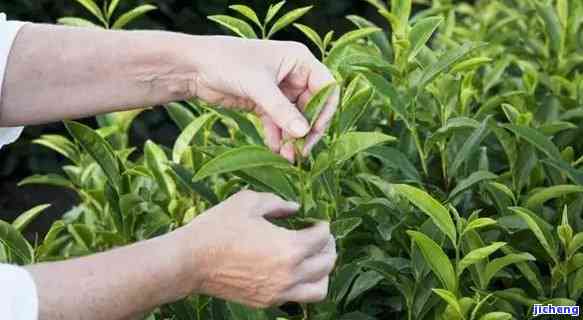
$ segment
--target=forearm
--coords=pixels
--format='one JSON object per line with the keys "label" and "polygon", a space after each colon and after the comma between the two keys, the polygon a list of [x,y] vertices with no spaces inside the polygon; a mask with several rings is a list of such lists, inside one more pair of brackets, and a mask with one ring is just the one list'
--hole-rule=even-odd
{"label": "forearm", "polygon": [[0,104],[0,126],[32,124],[86,116],[107,112],[156,105],[189,97],[191,82],[196,71],[193,63],[197,50],[193,50],[196,37],[176,33],[153,31],[110,31],[86,28],[76,28],[36,24],[30,24],[23,27],[16,39],[9,57]]}
{"label": "forearm", "polygon": [[181,231],[147,241],[96,255],[60,262],[39,264],[28,267],[36,283],[39,296],[40,319],[77,319],[92,320],[105,319],[109,320],[129,319],[162,304],[174,301],[190,293],[193,285],[192,280],[195,270],[185,267],[185,257],[190,255],[181,248],[186,236]]}

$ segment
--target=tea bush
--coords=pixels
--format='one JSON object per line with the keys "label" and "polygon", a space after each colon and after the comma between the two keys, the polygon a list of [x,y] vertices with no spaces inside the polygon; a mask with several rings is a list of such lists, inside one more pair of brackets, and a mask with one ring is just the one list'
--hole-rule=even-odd
{"label": "tea bush", "polygon": [[[334,72],[342,91],[341,106],[327,135],[310,156],[293,164],[270,152],[262,143],[262,130],[255,116],[217,108],[196,100],[170,104],[165,108],[181,132],[171,148],[148,141],[141,152],[128,144],[128,129],[140,110],[100,116],[98,130],[70,120],[65,123],[71,137],[46,135],[35,141],[71,160],[63,169],[66,175],[39,175],[26,178],[21,184],[49,184],[74,190],[82,200],[53,225],[45,238],[32,245],[21,236],[20,231],[46,207],[34,207],[13,223],[0,222],[0,261],[22,264],[80,256],[164,234],[180,226],[242,188],[273,192],[302,204],[299,216],[285,223],[288,228],[299,228],[320,219],[330,220],[340,254],[326,303],[259,310],[197,295],[152,311],[148,319],[526,319],[533,304],[575,305],[583,300],[583,184],[581,130],[583,115],[583,4],[579,1],[506,0],[480,1],[473,5],[448,1],[433,1],[428,9],[412,14],[411,0],[392,0],[388,5],[378,0],[367,0],[386,20],[388,27],[378,26],[360,16],[347,16],[356,29],[340,36],[331,31],[323,36],[298,21],[311,7],[284,12],[284,2],[271,5],[263,20],[249,6],[231,5],[233,16],[219,15],[208,17],[240,37],[266,39],[283,28],[296,27],[315,45],[322,60]],[[306,108],[307,118],[315,118],[332,87],[326,87],[316,94]],[[87,6],[104,27],[125,25],[98,7]],[[142,7],[125,16],[130,20],[151,7]],[[63,23],[88,25],[88,21],[68,18]]]}

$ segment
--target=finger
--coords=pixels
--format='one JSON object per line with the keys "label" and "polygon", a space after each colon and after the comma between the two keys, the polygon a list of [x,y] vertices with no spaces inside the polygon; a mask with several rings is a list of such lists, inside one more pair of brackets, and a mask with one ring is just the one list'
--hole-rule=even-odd
{"label": "finger", "polygon": [[285,218],[289,217],[295,214],[299,209],[299,204],[295,202],[285,200],[276,195],[269,193],[259,193],[259,197],[258,201],[259,205],[255,213],[257,215],[266,218],[274,219]]}
{"label": "finger", "polygon": [[275,153],[279,153],[281,148],[281,131],[279,127],[273,122],[269,116],[263,115],[261,118],[263,123],[265,140],[266,145]]}
{"label": "finger", "polygon": [[303,258],[308,258],[316,255],[328,244],[330,235],[330,226],[328,222],[320,222],[312,226],[301,230],[295,231],[296,241],[304,250],[303,254]]}
{"label": "finger", "polygon": [[284,132],[283,135],[283,140],[285,141],[282,146],[280,150],[280,155],[286,159],[290,162],[294,163],[295,156],[294,141],[288,133]]}
{"label": "finger", "polygon": [[299,284],[287,291],[282,297],[287,301],[291,301],[301,303],[307,303],[318,302],[324,300],[327,296],[329,280],[329,276],[327,276],[315,282]]}
{"label": "finger", "polygon": [[255,101],[257,105],[261,108],[261,112],[269,116],[278,127],[292,136],[297,138],[306,136],[310,128],[305,118],[295,105],[290,102],[273,80],[266,79],[255,83],[253,88],[249,93],[249,98]]}
{"label": "finger", "polygon": [[324,249],[321,253],[306,260],[300,264],[298,271],[298,283],[303,282],[314,282],[320,279],[329,275],[332,271],[334,267],[337,257],[333,238],[329,243]]}

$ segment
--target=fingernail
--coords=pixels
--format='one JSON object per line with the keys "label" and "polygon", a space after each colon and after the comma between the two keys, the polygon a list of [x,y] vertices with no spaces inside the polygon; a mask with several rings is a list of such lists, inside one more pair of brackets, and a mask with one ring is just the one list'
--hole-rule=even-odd
{"label": "fingernail", "polygon": [[294,135],[294,137],[302,137],[306,135],[309,132],[310,128],[306,120],[303,118],[298,117],[293,120],[290,124],[289,128],[288,129],[290,133]]}

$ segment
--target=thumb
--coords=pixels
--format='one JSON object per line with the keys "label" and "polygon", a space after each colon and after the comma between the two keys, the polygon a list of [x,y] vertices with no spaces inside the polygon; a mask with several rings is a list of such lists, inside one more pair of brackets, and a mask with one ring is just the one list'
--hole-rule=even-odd
{"label": "thumb", "polygon": [[290,102],[273,80],[265,79],[255,83],[248,93],[250,98],[260,107],[263,112],[273,120],[277,126],[294,138],[301,138],[308,134],[310,127],[307,121],[303,115],[294,104]]}

